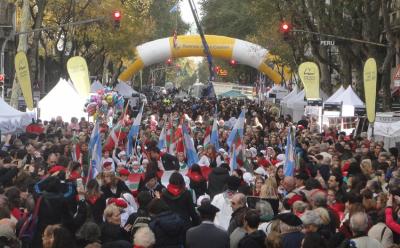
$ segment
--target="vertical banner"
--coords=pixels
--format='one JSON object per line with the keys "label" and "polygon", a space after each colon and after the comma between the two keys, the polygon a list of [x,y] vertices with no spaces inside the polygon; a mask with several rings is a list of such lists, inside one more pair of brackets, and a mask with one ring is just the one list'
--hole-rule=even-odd
{"label": "vertical banner", "polygon": [[366,62],[364,66],[364,71],[363,75],[364,81],[364,87],[365,97],[367,116],[369,122],[372,123],[375,121],[375,110],[376,104],[377,72],[377,67],[376,62],[374,58],[369,58]]}
{"label": "vertical banner", "polygon": [[305,91],[306,98],[307,100],[316,99],[320,99],[319,91],[320,85],[320,76],[319,69],[317,64],[313,62],[305,62],[300,65],[298,70],[300,78],[303,83]]}
{"label": "vertical banner", "polygon": [[15,69],[17,78],[21,88],[22,92],[26,105],[29,110],[33,110],[33,101],[32,88],[29,69],[28,61],[25,52],[21,51],[16,54],[15,59]]}
{"label": "vertical banner", "polygon": [[85,98],[89,95],[90,91],[89,73],[86,61],[83,57],[79,56],[75,56],[75,57],[70,58],[67,63],[67,69],[72,82],[73,82],[74,86],[78,93],[80,95]]}

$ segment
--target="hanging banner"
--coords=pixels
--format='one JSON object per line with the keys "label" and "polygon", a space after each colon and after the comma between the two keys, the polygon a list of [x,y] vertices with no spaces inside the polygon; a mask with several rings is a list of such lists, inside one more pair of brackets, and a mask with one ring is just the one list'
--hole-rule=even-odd
{"label": "hanging banner", "polygon": [[89,74],[87,65],[86,61],[83,57],[77,56],[70,58],[67,63],[67,69],[72,82],[73,82],[74,86],[78,93],[80,95],[85,98],[89,95],[90,91],[90,87]]}
{"label": "hanging banner", "polygon": [[319,69],[317,64],[313,62],[303,62],[299,67],[299,75],[304,86],[306,98],[307,100],[316,99],[320,99],[319,91],[320,85],[320,76]]}
{"label": "hanging banner", "polygon": [[29,66],[27,58],[25,52],[21,51],[16,54],[15,59],[15,66],[16,76],[20,85],[22,92],[26,105],[29,110],[33,110],[33,101],[32,88],[29,69]]}
{"label": "hanging banner", "polygon": [[371,58],[369,58],[366,62],[364,66],[364,74],[363,72],[364,84],[365,100],[366,104],[367,116],[369,122],[372,123],[375,121],[375,114],[376,116],[375,109],[376,103],[377,71],[377,67],[375,59]]}

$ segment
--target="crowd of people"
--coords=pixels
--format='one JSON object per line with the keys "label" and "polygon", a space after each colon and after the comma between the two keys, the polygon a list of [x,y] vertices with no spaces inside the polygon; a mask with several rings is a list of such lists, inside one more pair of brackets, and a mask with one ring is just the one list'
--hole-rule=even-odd
{"label": "crowd of people", "polygon": [[[400,170],[400,159],[397,148],[384,149],[384,144],[367,138],[365,133],[349,136],[334,127],[320,127],[315,118],[305,117],[295,124],[289,116],[281,116],[277,107],[243,100],[202,100],[153,101],[145,106],[139,135],[131,152],[126,151],[127,137],[119,134],[117,140],[108,138],[113,129],[104,123],[100,126],[103,144],[101,169],[95,178],[91,176],[92,154],[90,140],[94,124],[84,119],[63,120],[59,117],[49,121],[38,121],[27,128],[27,133],[3,136],[0,154],[0,247],[88,248],[107,247],[177,247],[301,248],[327,247],[388,248],[400,247]],[[176,143],[174,149],[160,149],[158,143],[163,129],[170,123],[170,132],[173,137],[182,122],[186,122],[199,160],[189,164],[187,151],[181,151]],[[226,141],[242,109],[246,109],[244,131],[241,145],[243,153],[241,157],[234,157]],[[295,167],[291,174],[287,170],[288,129],[295,127],[294,155]],[[218,121],[219,147],[205,142],[207,132],[216,117]],[[129,109],[121,118],[128,129],[137,113]],[[175,140],[171,136],[170,145],[180,140]]]}

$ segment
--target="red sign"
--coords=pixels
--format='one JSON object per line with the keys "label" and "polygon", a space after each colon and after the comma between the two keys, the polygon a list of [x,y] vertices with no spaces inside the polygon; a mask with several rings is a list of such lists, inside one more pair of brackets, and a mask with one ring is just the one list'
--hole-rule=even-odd
{"label": "red sign", "polygon": [[0,82],[4,82],[5,78],[4,74],[0,74]]}

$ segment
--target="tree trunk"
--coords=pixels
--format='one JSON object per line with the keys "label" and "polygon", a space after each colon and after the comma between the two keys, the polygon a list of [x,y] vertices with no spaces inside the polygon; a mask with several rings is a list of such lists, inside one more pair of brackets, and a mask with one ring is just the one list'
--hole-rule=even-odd
{"label": "tree trunk", "polygon": [[352,83],[352,75],[351,64],[347,55],[348,50],[343,47],[339,47],[340,65],[341,68],[340,73],[340,80],[343,86],[346,87]]}
{"label": "tree trunk", "polygon": [[[31,15],[30,11],[29,0],[23,0],[21,22],[20,32],[23,32],[28,30],[30,23],[30,19]],[[12,92],[10,101],[10,105],[17,109],[18,106],[18,99],[21,94],[21,89],[18,81],[16,76],[15,75],[12,88]],[[24,34],[19,36],[19,41],[17,51],[22,51],[26,52],[28,47],[28,34]]]}
{"label": "tree trunk", "polygon": [[102,79],[102,83],[103,85],[107,85],[108,83],[108,67],[110,62],[110,58],[109,58],[108,54],[103,55],[105,56],[103,66]]}
{"label": "tree trunk", "polygon": [[332,93],[331,75],[330,71],[330,67],[329,65],[331,61],[330,60],[330,56],[328,51],[329,49],[329,47],[321,47],[320,49],[320,53],[323,58],[328,61],[328,65],[327,63],[319,63],[319,65],[321,73],[321,80],[320,85],[323,91],[329,95],[333,94]]}
{"label": "tree trunk", "polygon": [[[38,74],[39,76],[39,54],[38,54],[41,32],[35,32],[33,36],[33,39],[29,55],[30,69],[31,71],[32,81],[34,85],[38,83],[39,81]],[[37,7],[38,11],[35,17],[34,25],[34,29],[39,29],[42,25],[44,14],[45,7],[47,3],[47,0],[37,0]]]}

